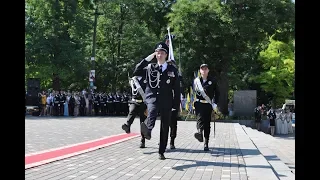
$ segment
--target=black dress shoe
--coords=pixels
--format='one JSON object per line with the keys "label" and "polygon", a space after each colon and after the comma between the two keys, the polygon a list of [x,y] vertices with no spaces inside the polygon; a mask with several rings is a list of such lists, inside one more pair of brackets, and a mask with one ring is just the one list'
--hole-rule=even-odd
{"label": "black dress shoe", "polygon": [[122,128],[126,133],[130,133],[130,126],[126,124],[124,124],[123,123]]}
{"label": "black dress shoe", "polygon": [[197,133],[194,134],[194,136],[199,142],[203,142],[203,137],[202,133],[197,132]]}
{"label": "black dress shoe", "polygon": [[147,127],[145,124],[145,123],[142,122],[140,126],[141,130],[141,132],[145,138],[145,139],[150,140],[151,138],[151,132]]}
{"label": "black dress shoe", "polygon": [[174,145],[170,145],[170,149],[175,149],[175,146]]}
{"label": "black dress shoe", "polygon": [[209,151],[208,143],[207,141],[204,145],[204,151]]}
{"label": "black dress shoe", "polygon": [[159,154],[159,159],[161,160],[165,160],[166,159],[163,153],[161,154]]}
{"label": "black dress shoe", "polygon": [[140,147],[141,148],[145,148],[145,142],[141,142]]}
{"label": "black dress shoe", "polygon": [[175,149],[175,147],[174,142],[175,138],[171,138],[170,143],[170,149]]}

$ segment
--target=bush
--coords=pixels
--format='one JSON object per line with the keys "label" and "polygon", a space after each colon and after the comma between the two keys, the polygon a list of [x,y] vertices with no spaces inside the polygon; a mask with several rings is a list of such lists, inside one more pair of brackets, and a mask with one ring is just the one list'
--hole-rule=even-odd
{"label": "bush", "polygon": [[180,111],[180,121],[186,121],[184,120],[189,121],[195,121],[196,119],[196,115],[194,114],[192,114],[185,110],[184,109],[181,113]]}

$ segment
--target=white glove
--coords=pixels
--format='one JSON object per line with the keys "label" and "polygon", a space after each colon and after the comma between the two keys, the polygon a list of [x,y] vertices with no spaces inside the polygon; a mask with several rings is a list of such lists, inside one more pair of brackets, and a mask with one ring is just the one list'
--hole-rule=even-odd
{"label": "white glove", "polygon": [[149,62],[150,61],[154,58],[155,54],[155,52],[149,55],[149,56],[144,59]]}
{"label": "white glove", "polygon": [[217,106],[218,105],[214,103],[212,104],[213,110],[216,110]]}

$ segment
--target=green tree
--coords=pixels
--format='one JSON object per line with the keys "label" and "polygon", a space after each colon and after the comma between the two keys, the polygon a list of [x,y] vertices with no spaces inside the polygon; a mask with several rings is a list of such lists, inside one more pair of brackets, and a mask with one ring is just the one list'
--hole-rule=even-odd
{"label": "green tree", "polygon": [[92,28],[91,24],[92,20],[88,15],[89,13],[82,1],[72,0],[71,1],[67,0],[62,1],[54,0],[42,1],[44,0],[28,0],[26,3],[26,50],[25,55],[26,63],[27,77],[37,77],[41,78],[41,86],[44,88],[52,87],[52,82],[53,74],[56,73],[61,81],[61,87],[68,87],[71,83],[78,82],[83,82],[83,77],[88,77],[88,52],[85,48],[89,45],[91,37],[89,33]]}
{"label": "green tree", "polygon": [[171,25],[174,29],[174,33],[183,38],[181,42],[185,52],[181,52],[182,58],[182,64],[184,73],[190,80],[193,76],[193,72],[196,71],[201,63],[208,63],[213,74],[217,77],[220,91],[219,109],[225,114],[227,114],[227,107],[229,84],[229,78],[231,77],[232,81],[237,83],[238,86],[243,88],[247,86],[245,82],[250,76],[252,72],[259,67],[256,62],[259,52],[263,49],[265,44],[263,41],[267,38],[269,34],[273,34],[279,29],[288,34],[292,33],[293,29],[292,23],[294,14],[292,2],[286,1],[271,0],[243,1],[240,3],[235,3],[221,4],[221,0],[202,0],[196,1],[180,0],[172,6],[173,11],[168,15]]}
{"label": "green tree", "polygon": [[294,76],[295,70],[294,53],[293,44],[287,44],[280,41],[274,40],[272,35],[270,39],[270,43],[267,49],[261,52],[260,51],[259,61],[261,61],[263,65],[264,71],[260,72],[258,76],[250,78],[252,81],[259,82],[263,90],[268,93],[271,93],[273,97],[272,100],[274,106],[278,106],[284,103],[285,98],[291,98],[294,90]]}

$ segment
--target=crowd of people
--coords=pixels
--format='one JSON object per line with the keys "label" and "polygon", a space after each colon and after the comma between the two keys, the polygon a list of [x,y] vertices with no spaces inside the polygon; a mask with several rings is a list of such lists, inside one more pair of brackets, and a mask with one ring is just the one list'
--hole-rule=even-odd
{"label": "crowd of people", "polygon": [[103,92],[94,93],[84,90],[81,92],[59,91],[44,91],[38,95],[39,99],[39,104],[40,112],[39,116],[107,116],[105,115],[114,116],[127,115],[129,111],[128,103],[129,103],[131,98],[129,94],[125,92],[121,93],[120,92],[112,93],[101,93]]}
{"label": "crowd of people", "polygon": [[269,121],[270,133],[273,137],[276,134],[284,134],[293,133],[292,123],[293,115],[295,112],[294,106],[284,106],[281,108],[275,109],[272,107],[268,110],[266,106],[263,103],[262,105],[257,107],[254,109],[255,115],[255,123],[257,131],[262,129],[260,127],[262,119],[263,116],[267,116],[267,117]]}

